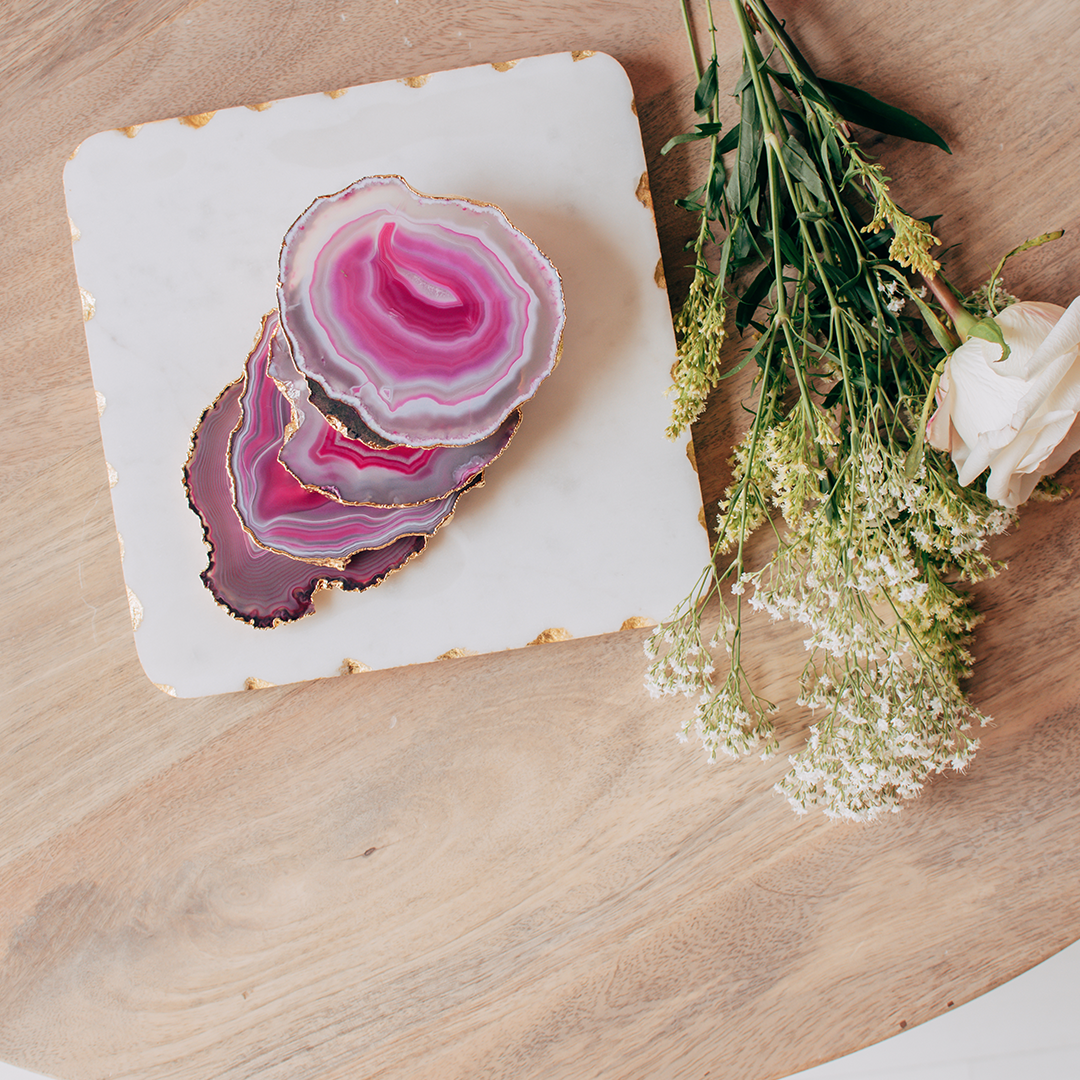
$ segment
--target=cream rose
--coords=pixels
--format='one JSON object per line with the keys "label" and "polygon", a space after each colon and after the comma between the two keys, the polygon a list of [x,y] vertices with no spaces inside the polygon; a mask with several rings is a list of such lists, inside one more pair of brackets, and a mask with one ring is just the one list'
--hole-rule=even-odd
{"label": "cream rose", "polygon": [[937,409],[929,421],[926,436],[930,445],[950,453],[958,470],[960,483],[965,487],[988,468],[987,495],[1005,507],[1016,507],[1028,499],[1041,477],[1059,470],[1080,446],[1080,297],[1067,310],[1053,304],[1027,301],[1010,305],[995,317],[1011,352],[1002,362],[1000,346],[973,336],[955,350],[947,362],[937,390]]}

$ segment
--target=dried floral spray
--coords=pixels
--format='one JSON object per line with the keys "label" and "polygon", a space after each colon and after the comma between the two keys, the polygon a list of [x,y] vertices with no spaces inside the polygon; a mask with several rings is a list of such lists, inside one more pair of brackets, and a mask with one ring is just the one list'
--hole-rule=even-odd
{"label": "dried floral spray", "polygon": [[[745,606],[805,627],[807,656],[798,701],[814,714],[807,741],[778,787],[799,814],[817,806],[830,816],[866,821],[899,808],[935,773],[964,769],[979,744],[972,731],[987,722],[960,686],[971,670],[970,638],[978,618],[963,588],[998,572],[985,542],[1011,525],[1015,513],[992,502],[978,486],[961,487],[949,456],[925,445],[926,422],[947,354],[971,334],[1004,343],[991,317],[1004,301],[996,273],[991,289],[964,301],[940,276],[931,221],[910,217],[891,200],[886,173],[853,140],[849,122],[949,149],[923,122],[854,88],[816,77],[764,0],[730,1],[742,37],[743,69],[734,91],[740,106],[739,124],[725,132],[719,119],[716,36],[711,0],[705,0],[713,57],[698,72],[695,108],[702,121],[663,148],[705,139],[711,150],[706,183],[678,203],[701,218],[693,251],[694,278],[675,322],[678,351],[673,373],[671,438],[699,417],[711,389],[749,364],[756,365],[756,404],[749,430],[735,448],[732,479],[718,510],[713,558],[686,599],[647,641],[649,692],[695,696],[699,703],[682,736],[696,732],[709,756],[775,752],[774,706],[754,690],[743,664]],[[758,570],[744,562],[745,541],[760,526],[776,532],[777,552]],[[730,323],[757,338],[725,371],[725,333]],[[701,624],[705,605],[734,593],[733,604],[720,603],[718,629],[708,635]],[[715,670],[713,653],[727,652],[726,672]],[[686,0],[681,0],[693,51]]]}

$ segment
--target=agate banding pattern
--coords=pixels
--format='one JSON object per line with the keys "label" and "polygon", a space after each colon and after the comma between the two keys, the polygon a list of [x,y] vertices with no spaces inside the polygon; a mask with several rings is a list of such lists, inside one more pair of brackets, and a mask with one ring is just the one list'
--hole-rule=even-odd
{"label": "agate banding pattern", "polygon": [[343,503],[394,506],[413,505],[439,499],[468,484],[505,449],[520,423],[521,412],[515,409],[494,434],[477,443],[464,446],[418,448],[401,445],[377,448],[343,434],[328,422],[311,401],[308,383],[296,368],[280,331],[271,338],[268,373],[288,400],[293,415],[278,460],[304,486]]}
{"label": "agate banding pattern", "polygon": [[359,591],[375,585],[424,550],[427,538],[449,520],[462,493],[483,483],[483,470],[504,452],[522,420],[520,408],[559,361],[565,312],[559,274],[534,243],[514,228],[496,207],[463,199],[419,195],[399,177],[367,177],[339,193],[316,199],[285,235],[279,263],[278,309],[265,316],[240,378],[225,389],[201,417],[183,473],[189,503],[200,518],[210,560],[200,577],[221,607],[255,627],[271,627],[312,613],[314,592],[327,586]]}
{"label": "agate banding pattern", "polygon": [[287,232],[281,250],[278,297],[282,328],[299,371],[318,382],[329,397],[356,411],[364,424],[387,441],[412,446],[467,445],[493,435],[515,408],[531,397],[558,361],[565,311],[559,274],[533,242],[512,226],[497,207],[462,199],[419,195],[398,176],[368,177],[335,194],[316,199]]}
{"label": "agate banding pattern", "polygon": [[189,502],[202,521],[204,538],[210,550],[208,566],[200,576],[216,601],[237,618],[257,627],[268,628],[304,617],[314,611],[313,594],[323,587],[340,587],[347,590],[361,590],[375,585],[422,550],[427,538],[410,535],[379,549],[360,552],[342,568],[301,562],[260,547],[247,535],[236,513],[226,463],[230,435],[239,422],[242,379],[228,386],[203,416],[196,430],[184,475]]}
{"label": "agate banding pattern", "polygon": [[240,405],[242,415],[229,443],[228,468],[233,485],[235,508],[243,525],[257,544],[290,557],[318,564],[343,566],[358,550],[380,548],[405,535],[431,535],[452,512],[460,491],[419,505],[378,506],[344,504],[305,487],[277,460],[291,417],[290,405],[267,371],[271,344],[279,325],[276,311],[265,317],[262,331],[247,361]]}

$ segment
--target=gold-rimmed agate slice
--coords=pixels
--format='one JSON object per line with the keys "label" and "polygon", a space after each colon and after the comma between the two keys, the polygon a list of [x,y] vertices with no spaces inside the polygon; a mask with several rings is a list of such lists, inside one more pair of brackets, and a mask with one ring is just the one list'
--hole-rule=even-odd
{"label": "gold-rimmed agate slice", "polygon": [[[228,471],[233,487],[233,500],[239,520],[256,544],[289,557],[317,564],[343,567],[360,550],[381,548],[406,535],[431,535],[450,517],[461,490],[423,504],[392,507],[344,504],[303,486],[277,459],[292,418],[290,405],[268,373],[269,348],[279,325],[276,311],[264,317],[262,330],[246,362],[240,405],[241,416],[228,446]],[[469,486],[474,486],[483,478],[475,476]]]}
{"label": "gold-rimmed agate slice", "polygon": [[183,474],[190,507],[199,515],[209,553],[208,565],[200,576],[215,600],[233,616],[256,627],[267,628],[302,618],[314,611],[313,595],[320,589],[334,586],[353,591],[373,587],[420,552],[427,541],[423,536],[405,536],[379,549],[360,552],[343,566],[317,566],[280,555],[256,544],[241,524],[235,510],[227,465],[228,442],[239,421],[243,379],[230,384],[204,413],[195,432]]}
{"label": "gold-rimmed agate slice", "polygon": [[362,425],[389,442],[412,446],[467,445],[494,435],[512,411],[531,397],[558,362],[566,314],[559,273],[534,242],[513,226],[498,207],[465,199],[417,194],[400,176],[371,176],[337,193],[316,199],[286,233],[281,250],[278,295],[282,326],[298,370],[321,387],[329,398],[357,414]]}
{"label": "gold-rimmed agate slice", "polygon": [[312,403],[309,384],[298,371],[280,331],[270,340],[268,372],[290,404],[292,415],[278,459],[302,485],[343,503],[388,506],[416,505],[445,497],[472,481],[505,450],[521,421],[521,411],[515,408],[494,433],[477,443],[461,446],[415,447],[396,445],[376,448],[342,432]]}

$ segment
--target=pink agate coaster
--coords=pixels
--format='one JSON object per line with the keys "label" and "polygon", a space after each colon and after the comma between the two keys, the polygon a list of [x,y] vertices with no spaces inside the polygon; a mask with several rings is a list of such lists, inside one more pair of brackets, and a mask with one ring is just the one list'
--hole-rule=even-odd
{"label": "pink agate coaster", "polygon": [[521,421],[521,410],[514,410],[493,434],[475,445],[420,448],[398,445],[376,448],[339,431],[311,401],[309,384],[299,373],[280,332],[271,339],[268,372],[288,401],[293,413],[277,458],[302,485],[344,503],[396,506],[413,505],[440,499],[470,482],[505,450]]}
{"label": "pink agate coaster", "polygon": [[497,207],[464,199],[420,195],[398,176],[370,176],[334,194],[316,199],[286,233],[280,257],[278,298],[283,330],[299,370],[322,387],[328,397],[356,411],[363,425],[390,442],[412,446],[473,444],[496,433],[512,411],[531,397],[559,360],[565,311],[559,273],[530,239],[513,227]]}
{"label": "pink agate coaster", "polygon": [[[245,530],[258,545],[287,556],[320,565],[342,566],[360,550],[381,548],[404,536],[433,534],[451,515],[461,490],[417,505],[389,506],[344,504],[303,486],[277,459],[291,416],[290,405],[268,373],[270,344],[279,329],[276,311],[266,316],[259,336],[247,360],[240,403],[241,417],[229,442],[228,465],[236,511]],[[474,474],[473,486],[482,479]]]}

